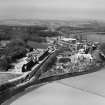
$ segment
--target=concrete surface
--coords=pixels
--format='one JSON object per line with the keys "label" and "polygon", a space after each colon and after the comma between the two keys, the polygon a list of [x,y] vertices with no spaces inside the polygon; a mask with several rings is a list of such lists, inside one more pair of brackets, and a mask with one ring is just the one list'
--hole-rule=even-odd
{"label": "concrete surface", "polygon": [[36,89],[36,88],[29,92],[20,96],[17,100],[14,101],[10,104],[8,105],[105,105],[105,81],[104,83],[105,77],[105,71],[103,68],[103,70],[89,74],[84,75],[70,78],[50,83],[47,84],[40,87]]}

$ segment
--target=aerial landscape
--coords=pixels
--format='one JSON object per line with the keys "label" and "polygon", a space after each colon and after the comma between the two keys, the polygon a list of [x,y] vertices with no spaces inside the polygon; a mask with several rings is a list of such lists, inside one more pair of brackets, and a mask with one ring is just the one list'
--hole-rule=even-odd
{"label": "aerial landscape", "polygon": [[[103,12],[99,13],[103,9],[105,9],[102,1],[96,0],[98,2],[92,8],[90,3],[94,4],[93,0],[88,2],[85,0],[87,3],[83,2],[83,0],[78,0],[81,2],[77,2],[72,0],[69,2],[68,0],[60,2],[59,0],[51,2],[52,1],[45,0],[45,4],[42,0],[36,1],[35,8],[33,6],[33,0],[26,2],[26,4],[24,0],[19,2],[15,0],[11,2],[0,1],[2,4],[1,8],[5,11],[4,12],[0,10],[0,105],[66,105],[105,105],[105,86],[104,82],[105,76],[105,22]],[[32,9],[35,9],[36,14],[37,18],[34,18],[32,14],[33,14]],[[71,9],[69,12],[72,16],[67,15],[68,13],[67,9]],[[104,18],[100,17],[98,18],[96,17],[101,14]],[[6,5],[8,5],[10,9],[6,9]],[[56,5],[54,5],[57,3],[61,4],[61,6]],[[99,2],[101,6],[96,7]],[[83,7],[86,13],[82,12]],[[69,5],[72,7],[69,7],[68,3],[72,3]],[[32,6],[31,10],[28,8]],[[77,7],[74,7],[76,3]],[[63,12],[67,11],[67,13]],[[91,14],[90,9],[92,12]],[[100,10],[97,12],[95,11]],[[22,10],[23,11],[17,11]]]}

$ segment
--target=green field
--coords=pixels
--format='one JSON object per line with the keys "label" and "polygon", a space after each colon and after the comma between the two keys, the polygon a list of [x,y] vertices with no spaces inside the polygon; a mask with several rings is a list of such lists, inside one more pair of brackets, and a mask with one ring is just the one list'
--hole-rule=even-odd
{"label": "green field", "polygon": [[0,85],[8,81],[9,80],[20,76],[20,74],[16,74],[8,73],[2,73],[1,71],[0,76]]}
{"label": "green field", "polygon": [[33,41],[28,41],[28,45],[33,48],[35,49],[39,48],[40,49],[47,49],[48,48],[48,44],[46,43],[40,43]]}
{"label": "green field", "polygon": [[94,34],[88,34],[87,36],[87,40],[90,40],[100,42],[105,42],[105,35],[98,34],[92,33]]}

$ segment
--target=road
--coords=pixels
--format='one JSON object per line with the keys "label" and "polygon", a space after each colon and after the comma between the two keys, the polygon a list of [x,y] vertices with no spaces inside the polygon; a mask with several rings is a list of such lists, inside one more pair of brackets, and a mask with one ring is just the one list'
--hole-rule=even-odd
{"label": "road", "polygon": [[45,85],[41,86],[37,88],[35,87],[31,87],[30,90],[26,90],[26,91],[14,97],[10,100],[9,99],[8,104],[6,103],[5,105],[105,105],[105,73],[105,69],[89,74],[79,76],[61,80],[49,83],[48,83]]}

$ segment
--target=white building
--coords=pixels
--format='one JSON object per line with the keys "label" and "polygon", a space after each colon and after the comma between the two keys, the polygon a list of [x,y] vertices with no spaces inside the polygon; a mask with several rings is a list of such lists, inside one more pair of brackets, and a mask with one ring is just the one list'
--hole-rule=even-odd
{"label": "white building", "polygon": [[76,39],[72,38],[62,38],[61,41],[62,41],[75,44],[77,42]]}

